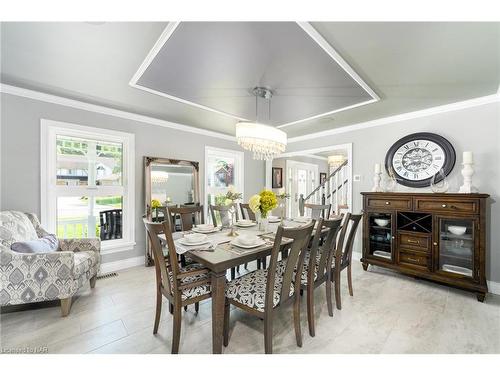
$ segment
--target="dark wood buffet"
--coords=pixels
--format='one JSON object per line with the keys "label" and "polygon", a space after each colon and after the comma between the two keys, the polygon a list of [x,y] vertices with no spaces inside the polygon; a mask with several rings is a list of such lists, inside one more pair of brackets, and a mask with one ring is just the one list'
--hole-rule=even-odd
{"label": "dark wood buffet", "polygon": [[475,292],[479,301],[483,301],[487,292],[487,287],[485,274],[486,230],[488,194],[408,193],[362,192],[364,213],[362,263],[366,271],[369,264],[389,268],[410,275],[427,279]]}

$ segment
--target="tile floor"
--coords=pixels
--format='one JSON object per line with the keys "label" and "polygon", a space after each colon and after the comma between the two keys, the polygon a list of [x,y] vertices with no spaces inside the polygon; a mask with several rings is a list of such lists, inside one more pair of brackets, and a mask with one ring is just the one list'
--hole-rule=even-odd
{"label": "tile floor", "polygon": [[[342,310],[335,310],[333,319],[327,315],[324,286],[316,289],[316,338],[308,335],[304,297],[302,307],[303,348],[298,348],[295,343],[291,306],[284,309],[276,316],[274,327],[274,353],[500,353],[500,296],[488,294],[485,303],[478,303],[474,294],[401,275],[372,266],[365,272],[357,261],[353,268],[354,298],[348,295],[345,275],[342,276]],[[34,309],[2,313],[0,317],[0,345],[3,350],[22,347],[46,347],[49,353],[170,353],[171,345],[172,318],[168,311],[168,305],[164,303],[159,333],[152,335],[155,303],[154,268],[137,267],[119,272],[119,277],[98,280],[95,290],[83,289],[75,299],[69,316],[61,319],[59,306],[55,304]],[[201,304],[199,313],[195,315],[193,306],[183,314],[180,353],[211,353],[211,307],[209,299]],[[233,307],[230,320],[231,338],[225,353],[264,353],[263,322]]]}

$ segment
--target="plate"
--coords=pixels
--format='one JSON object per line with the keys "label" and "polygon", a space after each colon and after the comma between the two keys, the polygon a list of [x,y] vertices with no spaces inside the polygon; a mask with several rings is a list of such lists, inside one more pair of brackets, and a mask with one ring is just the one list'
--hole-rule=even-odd
{"label": "plate", "polygon": [[274,217],[272,218],[270,217],[268,221],[270,223],[277,223],[281,221],[282,220],[278,217]]}
{"label": "plate", "polygon": [[210,242],[207,238],[206,240],[194,243],[188,242],[183,238],[182,238],[178,240],[179,244],[186,246],[197,246],[209,243]]}
{"label": "plate", "polygon": [[254,226],[257,224],[253,222],[251,223],[238,223],[237,221],[236,225],[239,227],[249,227]]}
{"label": "plate", "polygon": [[211,229],[205,230],[199,229],[195,227],[191,229],[193,230],[192,231],[197,233],[206,234],[212,233],[216,232],[220,230],[220,228],[216,227],[215,227]]}
{"label": "plate", "polygon": [[251,245],[244,245],[239,243],[238,238],[237,238],[232,241],[231,242],[232,245],[242,248],[247,249],[258,247],[263,245],[267,242],[265,240],[261,239],[258,240],[255,244]]}

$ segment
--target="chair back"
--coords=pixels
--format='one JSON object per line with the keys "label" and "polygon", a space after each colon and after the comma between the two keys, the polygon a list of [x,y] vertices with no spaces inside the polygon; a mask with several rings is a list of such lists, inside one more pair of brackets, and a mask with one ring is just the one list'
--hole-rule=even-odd
{"label": "chair back", "polygon": [[316,220],[320,218],[328,219],[330,217],[331,205],[331,204],[322,205],[316,204],[304,204],[304,207],[307,208],[311,209],[311,218]]}
{"label": "chair back", "polygon": [[249,204],[241,203],[240,205],[241,215],[242,213],[242,218],[245,219],[249,220],[256,221],[256,216],[254,212],[250,209],[250,205]]}
{"label": "chair back", "polygon": [[346,266],[351,261],[352,255],[353,245],[358,226],[360,221],[363,216],[364,215],[360,214],[355,215],[350,213],[347,213],[341,230],[339,236],[337,243],[337,248],[335,252],[336,264],[342,267]]}
{"label": "chair back", "polygon": [[181,231],[188,231],[192,229],[193,223],[197,225],[203,223],[204,221],[203,206],[199,206],[191,205],[193,206],[174,207],[167,209],[173,217],[172,219],[174,224],[174,232],[175,230],[175,224],[178,217],[180,218],[181,228],[180,226]]}
{"label": "chair back", "polygon": [[[230,215],[229,210],[234,207],[234,212],[236,216],[236,220],[240,219],[239,218],[237,207],[236,203],[234,203],[230,205],[210,205],[210,211],[213,225],[216,226],[228,227],[230,224]],[[219,214],[220,220],[217,220],[217,213]]]}
{"label": "chair back", "polygon": [[300,287],[300,283],[306,249],[309,243],[315,222],[314,221],[306,225],[296,228],[285,228],[280,225],[276,234],[267,275],[266,291],[265,310],[273,308],[274,293],[276,277],[276,272],[278,264],[278,258],[281,248],[282,238],[292,239],[293,241],[290,247],[288,257],[283,260],[285,269],[284,269],[279,303],[282,303],[291,298],[289,291],[293,281],[295,288],[295,294]]}
{"label": "chair back", "polygon": [[100,239],[103,240],[119,239],[122,238],[122,209],[115,209],[111,210],[99,211],[100,229]]}
{"label": "chair back", "polygon": [[[168,294],[173,296],[178,289],[177,280],[177,276],[179,272],[179,265],[177,259],[176,248],[172,236],[172,232],[170,226],[170,221],[166,220],[160,223],[150,221],[143,219],[149,239],[151,244],[156,274],[157,283],[166,290]],[[168,257],[165,257],[162,250],[161,242],[158,235],[163,234],[165,235],[168,249]],[[173,278],[173,285],[171,282],[169,275],[171,271]]]}
{"label": "chair back", "polygon": [[[315,268],[319,278],[327,273],[331,264],[331,260],[335,254],[337,238],[342,225],[342,215],[338,218],[329,220],[319,218],[316,231],[314,235],[310,252],[309,265],[309,275],[311,284],[314,280],[314,272]],[[320,260],[318,266],[316,263],[316,256],[319,251],[321,251]],[[323,231],[328,228],[328,230],[325,238]],[[320,247],[320,242],[323,237],[324,239],[322,244]]]}

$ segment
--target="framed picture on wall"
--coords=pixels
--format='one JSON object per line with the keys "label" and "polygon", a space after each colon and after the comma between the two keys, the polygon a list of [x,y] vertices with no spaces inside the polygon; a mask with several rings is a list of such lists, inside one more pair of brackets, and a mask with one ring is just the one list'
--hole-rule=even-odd
{"label": "framed picture on wall", "polygon": [[320,173],[320,184],[324,184],[322,183],[326,182],[326,180],[327,174],[325,173]]}
{"label": "framed picture on wall", "polygon": [[283,188],[283,169],[279,167],[272,167],[272,188]]}

